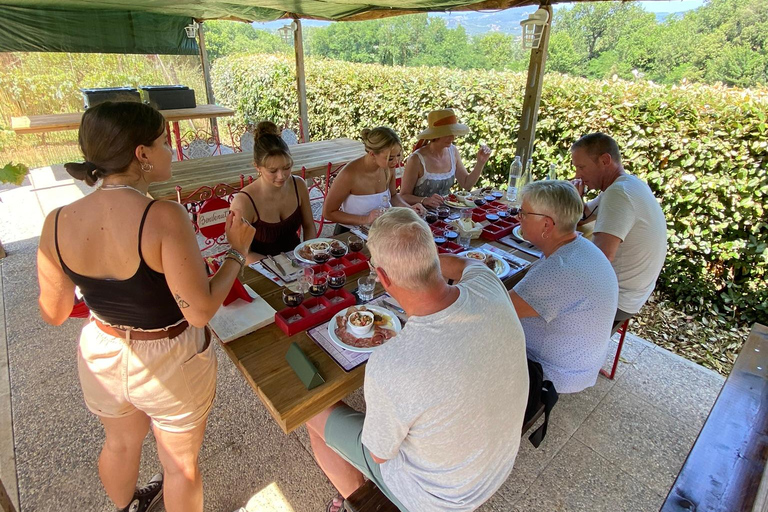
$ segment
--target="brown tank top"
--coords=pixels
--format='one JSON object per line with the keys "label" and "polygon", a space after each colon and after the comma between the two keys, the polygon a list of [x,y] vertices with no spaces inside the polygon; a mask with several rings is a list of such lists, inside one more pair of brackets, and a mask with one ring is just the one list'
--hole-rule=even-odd
{"label": "brown tank top", "polygon": [[295,177],[292,176],[297,204],[296,209],[286,219],[273,223],[263,221],[252,197],[247,192],[241,192],[251,201],[257,216],[257,220],[251,224],[255,229],[254,237],[250,247],[250,251],[265,255],[276,255],[288,251],[292,251],[300,242],[298,231],[302,225],[301,209]]}

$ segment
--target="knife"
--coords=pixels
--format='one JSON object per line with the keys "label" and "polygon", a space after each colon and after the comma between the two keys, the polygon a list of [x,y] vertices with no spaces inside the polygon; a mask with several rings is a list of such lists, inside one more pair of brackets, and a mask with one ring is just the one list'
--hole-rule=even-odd
{"label": "knife", "polygon": [[280,263],[276,260],[275,260],[273,256],[269,255],[266,256],[276,265],[276,266],[283,276],[288,276],[288,275],[285,270]]}
{"label": "knife", "polygon": [[405,314],[405,310],[402,308],[391,303],[387,301],[382,301],[382,304],[402,314]]}

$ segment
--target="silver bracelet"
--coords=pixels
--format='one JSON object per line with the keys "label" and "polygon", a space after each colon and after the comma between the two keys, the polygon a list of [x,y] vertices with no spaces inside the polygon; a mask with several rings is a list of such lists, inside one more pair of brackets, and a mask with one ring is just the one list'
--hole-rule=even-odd
{"label": "silver bracelet", "polygon": [[236,261],[240,264],[241,270],[245,266],[246,260],[244,256],[239,252],[235,250],[230,248],[226,254],[225,259],[232,259]]}

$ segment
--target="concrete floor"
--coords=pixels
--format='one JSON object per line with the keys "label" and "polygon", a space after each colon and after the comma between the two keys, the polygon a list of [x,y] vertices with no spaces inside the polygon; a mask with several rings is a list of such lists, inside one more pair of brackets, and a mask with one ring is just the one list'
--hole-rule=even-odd
{"label": "concrete floor", "polygon": [[[629,334],[615,381],[600,377],[596,386],[576,395],[563,395],[553,412],[547,438],[537,450],[524,439],[513,474],[495,496],[482,507],[481,511],[657,511],[683,462],[724,381],[722,377]],[[22,512],[64,510],[113,511],[97,477],[96,460],[104,437],[99,422],[84,407],[76,372],[76,342],[81,321],[69,320],[61,327],[51,327],[40,320],[36,304],[37,290],[35,255],[38,236],[44,214],[83,195],[87,187],[71,181],[61,167],[34,170],[30,182],[19,188],[0,187],[0,239],[10,255],[0,263],[0,478],[12,494],[17,480]],[[244,505],[250,511],[321,512],[335,491],[313,460],[304,428],[285,436],[238,371],[218,347],[219,367],[217,394],[201,455],[207,511],[228,512]],[[151,434],[145,442],[141,479],[145,480],[160,468]],[[353,406],[364,407],[360,391],[349,398]],[[13,431],[8,428],[11,406]]]}

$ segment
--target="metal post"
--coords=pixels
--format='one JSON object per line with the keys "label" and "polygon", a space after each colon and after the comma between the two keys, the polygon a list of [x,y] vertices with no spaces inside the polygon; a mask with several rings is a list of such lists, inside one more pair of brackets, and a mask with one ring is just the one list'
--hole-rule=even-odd
{"label": "metal post", "polygon": [[[206,91],[206,99],[208,104],[215,104],[215,99],[211,83],[210,68],[209,60],[205,46],[204,29],[204,22],[199,22],[198,39],[200,54],[203,69]],[[215,141],[219,144],[218,128],[217,119],[215,118],[210,118],[211,132]]]}
{"label": "metal post", "polygon": [[300,125],[302,142],[309,142],[309,130],[307,100],[305,78],[302,28],[300,19],[297,18],[293,20],[295,24],[294,39],[294,45],[296,65],[297,88],[299,103]]}
{"label": "metal post", "polygon": [[520,125],[516,147],[516,155],[520,155],[524,166],[532,154],[536,126],[540,101],[549,40],[552,17],[552,8],[548,5],[541,6],[549,12],[549,19],[544,27],[539,48],[531,50],[530,58]]}

